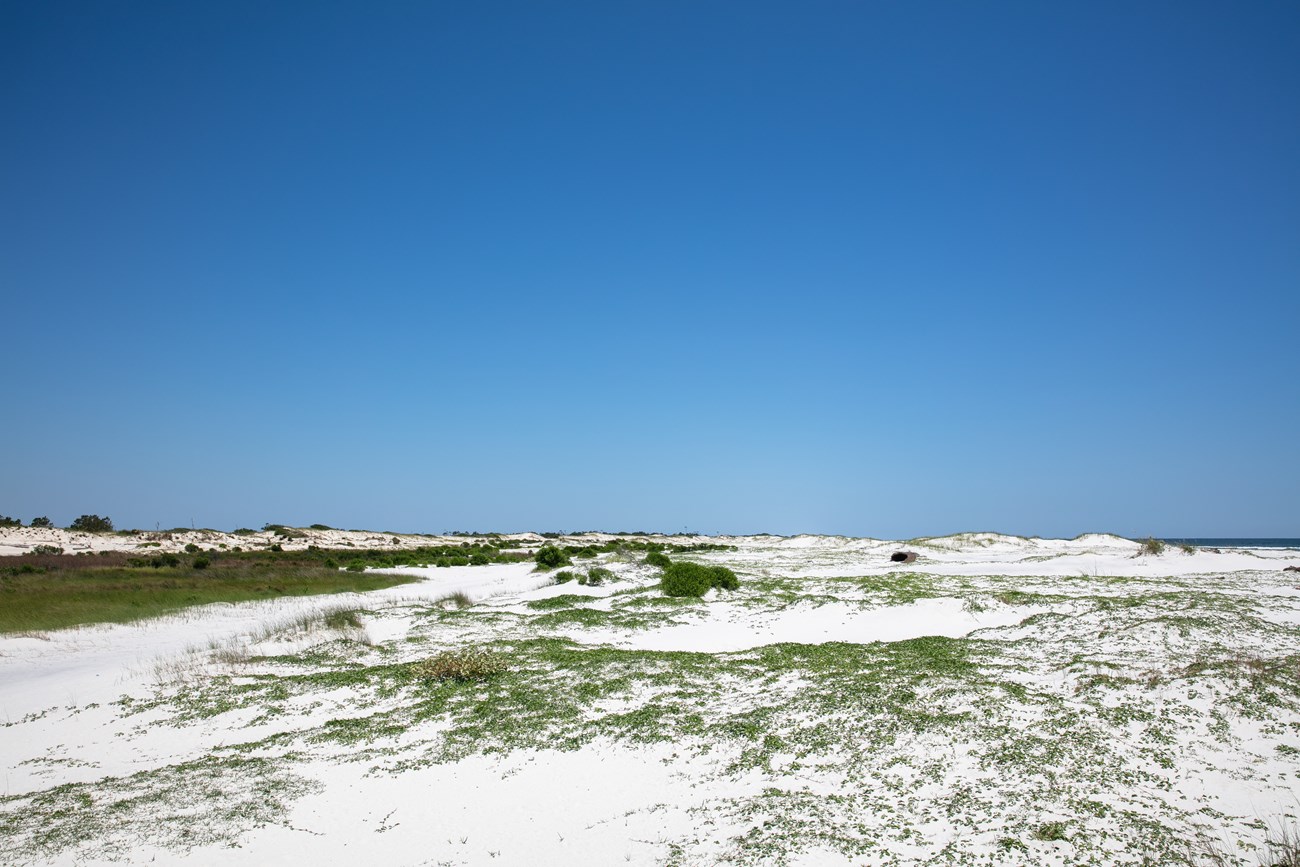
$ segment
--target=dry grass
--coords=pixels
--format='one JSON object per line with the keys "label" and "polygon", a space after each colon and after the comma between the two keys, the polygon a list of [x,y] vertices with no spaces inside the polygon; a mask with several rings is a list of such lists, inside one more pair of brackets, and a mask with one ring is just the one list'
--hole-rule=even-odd
{"label": "dry grass", "polygon": [[435,656],[412,664],[412,670],[416,677],[424,680],[455,681],[465,681],[482,680],[505,671],[507,667],[505,657],[500,654],[480,649],[445,651]]}

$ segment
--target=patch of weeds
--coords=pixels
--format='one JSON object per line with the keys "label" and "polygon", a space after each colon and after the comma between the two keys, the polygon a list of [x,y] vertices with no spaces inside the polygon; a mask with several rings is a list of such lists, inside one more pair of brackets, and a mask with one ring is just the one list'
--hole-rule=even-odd
{"label": "patch of weeds", "polygon": [[507,669],[506,659],[502,654],[482,649],[469,649],[443,652],[433,657],[411,664],[411,670],[414,676],[422,680],[449,681],[470,681],[481,680],[500,674]]}

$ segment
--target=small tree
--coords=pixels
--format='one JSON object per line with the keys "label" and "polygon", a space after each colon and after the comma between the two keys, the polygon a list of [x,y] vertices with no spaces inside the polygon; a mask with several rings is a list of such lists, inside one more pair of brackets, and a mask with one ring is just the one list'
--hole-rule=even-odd
{"label": "small tree", "polygon": [[0,515],[0,528],[13,527],[22,527],[21,520],[6,516]]}
{"label": "small tree", "polygon": [[114,528],[112,522],[109,518],[96,515],[81,515],[69,526],[69,530],[93,533],[105,533],[112,532]]}
{"label": "small tree", "polygon": [[32,519],[30,526],[32,527],[49,528],[54,527],[51,519],[46,516],[41,516]]}

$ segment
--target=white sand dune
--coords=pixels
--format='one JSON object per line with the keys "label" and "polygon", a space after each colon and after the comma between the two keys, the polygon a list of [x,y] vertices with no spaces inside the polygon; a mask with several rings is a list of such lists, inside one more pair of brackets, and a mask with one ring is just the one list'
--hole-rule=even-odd
{"label": "white sand dune", "polygon": [[[528,564],[394,570],[423,575],[422,582],[366,593],[205,606],[151,621],[0,638],[0,763],[5,768],[0,823],[5,863],[602,865],[607,864],[1136,864],[1184,839],[1211,838],[1250,865],[1263,822],[1289,822],[1300,781],[1300,576],[1280,571],[1298,552],[1257,550],[1140,555],[1137,543],[1101,534],[1047,541],[980,533],[905,543],[817,536],[734,538],[736,550],[683,556],[734,567],[743,587],[686,605],[660,599],[656,571],[633,557],[601,556],[618,579],[603,586],[556,585]],[[504,655],[510,672],[499,680],[459,686],[414,681],[406,664],[444,650],[487,645]],[[363,631],[330,631],[310,621],[340,609],[362,609]],[[458,612],[436,602],[459,591],[478,604]],[[0,550],[19,550],[38,535],[0,535]],[[890,552],[917,551],[912,564],[891,564]]]}

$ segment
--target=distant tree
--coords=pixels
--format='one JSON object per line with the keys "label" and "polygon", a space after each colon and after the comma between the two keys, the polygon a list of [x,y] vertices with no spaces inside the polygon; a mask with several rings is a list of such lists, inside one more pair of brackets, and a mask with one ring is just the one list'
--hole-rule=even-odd
{"label": "distant tree", "polygon": [[81,515],[67,528],[74,531],[94,533],[105,533],[112,532],[114,528],[112,522],[109,518],[96,515]]}
{"label": "distant tree", "polygon": [[32,519],[29,526],[34,527],[49,528],[54,526],[51,519],[45,516],[41,516]]}
{"label": "distant tree", "polygon": [[18,527],[22,526],[21,520],[12,518],[7,516],[0,515],[0,527]]}

